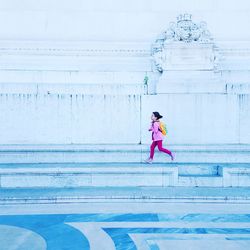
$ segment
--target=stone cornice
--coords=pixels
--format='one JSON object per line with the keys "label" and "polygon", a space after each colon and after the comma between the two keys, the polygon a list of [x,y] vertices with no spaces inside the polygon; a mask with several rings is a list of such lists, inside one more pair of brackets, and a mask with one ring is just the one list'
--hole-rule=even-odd
{"label": "stone cornice", "polygon": [[6,55],[48,55],[83,56],[141,56],[145,57],[150,56],[150,44],[144,43],[125,43],[103,42],[78,42],[70,41],[66,42],[44,41],[7,41],[2,40],[0,43],[0,53]]}
{"label": "stone cornice", "polygon": [[[22,41],[0,40],[0,51],[1,55],[5,54],[26,55],[32,54],[33,55],[41,55],[45,54],[52,55],[58,55],[62,54],[67,55],[84,55],[82,56],[91,55],[113,55],[117,54],[121,55],[142,56],[150,56],[151,50],[151,44],[144,42],[92,42],[66,41],[62,42],[56,41]],[[216,41],[216,44],[221,52],[233,53],[244,52],[250,52],[250,41]]]}
{"label": "stone cornice", "polygon": [[[33,71],[73,71],[98,71],[102,72],[121,71],[131,72],[132,71],[147,72],[151,71],[153,66],[151,52],[151,44],[144,42],[125,42],[69,41],[20,41],[0,40],[0,70]],[[219,71],[228,70],[250,70],[250,41],[216,41],[216,50],[219,54],[220,58],[217,63]],[[185,44],[188,46],[194,46],[191,44]]]}

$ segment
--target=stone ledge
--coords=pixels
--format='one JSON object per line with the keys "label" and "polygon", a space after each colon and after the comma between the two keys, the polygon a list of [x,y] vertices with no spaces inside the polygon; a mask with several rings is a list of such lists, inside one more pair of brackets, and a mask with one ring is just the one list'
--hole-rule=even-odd
{"label": "stone ledge", "polygon": [[[169,186],[204,187],[250,187],[250,164],[216,164],[203,164],[199,163],[195,164],[180,163],[156,164],[151,165],[136,163],[122,163],[90,163],[62,164],[64,163],[57,164],[53,163],[41,164],[0,164],[0,188],[23,188],[28,187],[32,188],[39,187],[59,187],[63,188],[72,187],[142,187],[164,187]],[[183,176],[185,166],[188,167]]]}
{"label": "stone ledge", "polygon": [[[16,152],[14,151],[27,152],[51,151],[58,152],[71,152],[69,151],[76,152],[80,151],[89,152],[105,152],[107,151],[112,152],[127,151],[125,152],[133,151],[131,152],[138,151],[148,151],[149,145],[145,144],[0,144],[0,152]],[[191,152],[189,151],[202,152],[219,152],[217,151],[224,152],[224,151],[231,152],[250,152],[250,144],[215,144],[197,145],[199,144],[187,145],[183,144],[183,145],[170,144],[169,147],[176,151],[186,151]]]}
{"label": "stone ledge", "polygon": [[173,202],[175,203],[182,202],[187,203],[191,202],[212,203],[241,203],[250,204],[250,188],[225,188],[217,187],[219,188],[199,187],[168,187],[160,188],[162,187],[138,188],[124,188],[120,187],[116,188],[106,188],[102,187],[100,188],[53,188],[39,189],[41,188],[31,189],[4,189],[0,190],[0,204],[4,205],[11,204],[46,204],[81,203],[104,202],[109,202],[114,203],[119,202],[146,202],[169,203]]}
{"label": "stone ledge", "polygon": [[99,186],[104,187],[114,187],[123,186],[128,187],[133,186],[176,186],[178,171],[176,167],[163,167],[165,166],[150,168],[138,165],[118,166],[114,167],[113,165],[104,167],[90,167],[83,165],[76,168],[50,166],[46,168],[36,167],[31,168],[27,167],[13,168],[15,167],[0,168],[0,184],[1,188],[12,187],[10,188],[31,187],[59,187],[63,188],[68,187],[95,187]]}
{"label": "stone ledge", "polygon": [[[148,157],[149,151],[149,145],[123,144],[125,145],[96,145],[91,145],[0,145],[0,163],[83,163],[81,162],[88,163],[122,162],[126,163],[131,162],[139,163],[144,161]],[[176,159],[173,163],[250,163],[250,145],[173,145],[169,145],[166,147],[175,153]],[[170,163],[172,159],[156,151],[155,163]]]}

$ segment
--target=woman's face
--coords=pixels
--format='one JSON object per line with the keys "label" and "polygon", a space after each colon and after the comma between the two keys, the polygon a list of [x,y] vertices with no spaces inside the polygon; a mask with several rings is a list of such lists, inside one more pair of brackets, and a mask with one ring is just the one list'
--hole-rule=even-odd
{"label": "woman's face", "polygon": [[156,121],[157,120],[157,116],[156,118],[155,116],[152,112],[151,119],[152,121]]}

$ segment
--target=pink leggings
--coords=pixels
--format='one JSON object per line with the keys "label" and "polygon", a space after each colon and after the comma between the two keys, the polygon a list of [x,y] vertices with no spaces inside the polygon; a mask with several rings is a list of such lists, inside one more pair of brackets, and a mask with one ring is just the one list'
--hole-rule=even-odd
{"label": "pink leggings", "polygon": [[153,159],[154,155],[154,151],[156,146],[158,146],[159,151],[166,153],[171,156],[172,156],[172,155],[171,151],[168,150],[162,147],[162,140],[158,140],[160,141],[153,141],[150,147],[150,158]]}

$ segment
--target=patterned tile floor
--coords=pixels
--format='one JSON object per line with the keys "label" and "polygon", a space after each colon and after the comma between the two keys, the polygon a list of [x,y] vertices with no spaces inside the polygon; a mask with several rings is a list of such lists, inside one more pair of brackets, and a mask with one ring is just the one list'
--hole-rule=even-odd
{"label": "patterned tile floor", "polygon": [[86,249],[97,250],[136,250],[162,250],[188,249],[192,250],[205,249],[245,250],[250,249],[250,204],[215,204],[209,203],[205,204],[193,203],[83,203],[79,204],[52,204],[4,205],[0,207],[0,250],[11,250],[15,249],[22,250],[57,250],[61,249],[70,250]]}

